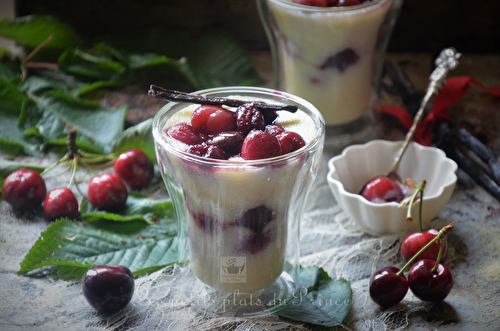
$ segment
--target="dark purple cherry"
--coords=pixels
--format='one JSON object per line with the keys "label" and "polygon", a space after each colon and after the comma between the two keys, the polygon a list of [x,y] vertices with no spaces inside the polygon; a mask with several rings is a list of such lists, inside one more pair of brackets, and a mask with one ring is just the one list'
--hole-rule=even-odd
{"label": "dark purple cherry", "polygon": [[271,235],[268,233],[252,233],[249,238],[241,242],[240,250],[246,254],[254,254],[258,253],[267,247],[271,243],[272,239]]}
{"label": "dark purple cherry", "polygon": [[93,308],[102,313],[107,313],[117,311],[125,307],[132,299],[135,288],[135,284],[133,276],[130,270],[124,266],[112,266],[100,265],[88,269],[85,274],[82,281],[82,289],[84,297]]}
{"label": "dark purple cherry", "polygon": [[403,274],[398,275],[399,269],[395,267],[386,267],[379,270],[373,274],[370,280],[369,291],[371,299],[380,306],[384,308],[388,308],[397,304],[402,301],[406,294],[409,286],[407,280]]}
{"label": "dark purple cherry", "polygon": [[270,221],[274,219],[275,215],[274,211],[263,205],[253,208],[246,211],[243,215],[238,221],[238,225],[243,226],[253,231],[258,234],[261,233],[264,228]]}
{"label": "dark purple cherry", "polygon": [[197,145],[191,146],[185,151],[191,154],[203,157],[214,159],[227,159],[227,157],[223,150],[218,147],[210,145],[203,144],[199,144],[201,145]]}
{"label": "dark purple cherry", "polygon": [[347,48],[329,57],[318,67],[322,70],[333,68],[343,72],[348,66],[356,64],[359,60],[359,55],[351,48]]}
{"label": "dark purple cherry", "polygon": [[417,262],[409,271],[408,278],[409,287],[415,296],[424,301],[437,302],[443,301],[449,294],[453,286],[453,277],[449,269],[444,264],[439,264],[435,271],[433,269],[436,263],[432,260],[425,259]]}
{"label": "dark purple cherry", "polygon": [[230,132],[223,132],[216,135],[207,141],[207,145],[211,145],[219,148],[225,152],[229,156],[237,155],[241,152],[241,148],[244,138],[240,132],[236,131],[232,131]]}
{"label": "dark purple cherry", "polygon": [[247,103],[237,108],[236,113],[236,118],[237,130],[245,136],[253,129],[260,130],[265,130],[265,122],[264,117],[260,111],[256,108],[255,104],[251,103]]}

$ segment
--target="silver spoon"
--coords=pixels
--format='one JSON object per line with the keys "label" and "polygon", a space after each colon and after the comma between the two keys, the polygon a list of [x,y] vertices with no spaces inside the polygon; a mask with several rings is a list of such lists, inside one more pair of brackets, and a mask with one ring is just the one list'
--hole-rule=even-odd
{"label": "silver spoon", "polygon": [[[430,81],[419,109],[414,118],[413,123],[407,134],[405,139],[389,171],[384,175],[397,182],[401,183],[402,181],[398,173],[398,170],[402,157],[406,150],[409,144],[413,139],[417,127],[421,120],[425,108],[430,101],[440,90],[443,86],[449,72],[458,66],[458,60],[461,55],[453,48],[447,48],[441,51],[440,55],[436,58],[435,63],[436,67],[429,77]],[[361,192],[364,190],[365,184]]]}

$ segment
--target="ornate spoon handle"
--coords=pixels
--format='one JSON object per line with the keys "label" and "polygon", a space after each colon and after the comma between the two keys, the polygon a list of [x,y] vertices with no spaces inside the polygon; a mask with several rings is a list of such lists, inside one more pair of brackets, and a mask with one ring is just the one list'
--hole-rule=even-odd
{"label": "ornate spoon handle", "polygon": [[409,143],[414,137],[417,127],[421,120],[424,110],[429,102],[440,90],[443,86],[449,72],[457,67],[459,63],[458,60],[461,55],[453,48],[447,48],[441,51],[440,55],[436,58],[435,63],[436,67],[429,77],[430,81],[420,107],[414,118],[412,126],[407,134],[404,142],[400,149],[396,158],[388,174],[388,175],[397,171],[401,159],[406,150]]}

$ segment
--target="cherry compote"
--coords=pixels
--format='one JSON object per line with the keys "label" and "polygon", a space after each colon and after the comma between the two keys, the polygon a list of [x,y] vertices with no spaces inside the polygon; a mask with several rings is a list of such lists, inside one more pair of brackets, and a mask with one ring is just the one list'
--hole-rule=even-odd
{"label": "cherry compote", "polygon": [[191,125],[194,129],[197,132],[205,134],[215,134],[226,131],[234,131],[236,127],[236,121],[235,114],[231,111],[220,106],[202,105],[195,110],[191,118]]}
{"label": "cherry compote", "polygon": [[278,138],[267,132],[258,130],[252,130],[246,137],[243,143],[241,151],[241,157],[246,160],[252,160],[268,158],[277,156],[282,155],[282,148]]}
{"label": "cherry compote", "polygon": [[207,139],[206,135],[203,135],[195,131],[195,130],[192,126],[185,123],[179,124],[166,129],[166,134],[171,137],[185,144],[190,145],[194,145],[203,143]]}
{"label": "cherry compote", "polygon": [[241,106],[236,110],[236,118],[237,130],[245,136],[253,129],[260,130],[265,130],[265,122],[264,117],[260,111],[256,107],[253,103],[249,103]]}
{"label": "cherry compote", "polygon": [[250,102],[237,107],[234,111],[221,106],[201,105],[194,110],[189,123],[177,124],[164,130],[167,135],[187,145],[186,152],[198,156],[215,159],[230,159],[234,157],[240,157],[245,160],[253,160],[269,158],[289,153],[304,147],[306,143],[300,134],[288,130],[274,123],[279,114],[274,110],[260,111],[255,102]]}
{"label": "cherry compote", "polygon": [[298,133],[290,131],[287,131],[277,135],[278,140],[282,148],[282,153],[285,154],[292,152],[301,148],[305,146],[305,142],[301,136]]}

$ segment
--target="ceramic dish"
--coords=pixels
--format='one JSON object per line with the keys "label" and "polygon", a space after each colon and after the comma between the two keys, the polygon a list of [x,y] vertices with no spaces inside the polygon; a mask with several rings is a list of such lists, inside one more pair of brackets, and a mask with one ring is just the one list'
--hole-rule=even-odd
{"label": "ceramic dish", "polygon": [[[377,236],[395,234],[401,234],[414,228],[418,229],[419,202],[415,204],[412,211],[414,216],[414,222],[406,222],[407,208],[401,208],[397,202],[377,204],[368,201],[358,194],[364,185],[371,179],[388,171],[397,154],[402,142],[394,142],[382,140],[375,140],[363,145],[354,145],[346,148],[341,154],[329,160],[329,170],[327,180],[334,196],[341,207],[366,233]],[[409,146],[402,159],[399,168],[399,173],[402,179],[410,178],[418,183],[425,179],[427,183],[424,193],[422,220],[424,226],[439,214],[451,197],[456,184],[457,164],[446,156],[442,150],[431,147],[425,147],[413,142]]]}

